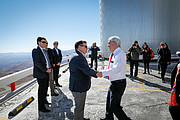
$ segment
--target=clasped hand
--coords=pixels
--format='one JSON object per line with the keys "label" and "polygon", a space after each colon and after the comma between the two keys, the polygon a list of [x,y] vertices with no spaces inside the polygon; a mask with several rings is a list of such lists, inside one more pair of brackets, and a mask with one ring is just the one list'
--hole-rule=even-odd
{"label": "clasped hand", "polygon": [[102,73],[103,72],[98,72],[96,75],[96,76],[101,78],[102,76],[103,78]]}

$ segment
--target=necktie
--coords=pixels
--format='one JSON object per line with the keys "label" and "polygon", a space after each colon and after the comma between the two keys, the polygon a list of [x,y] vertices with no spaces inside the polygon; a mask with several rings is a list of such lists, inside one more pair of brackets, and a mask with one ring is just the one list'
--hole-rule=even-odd
{"label": "necktie", "polygon": [[112,58],[114,54],[112,53],[111,52],[110,61],[109,59],[108,69],[109,69]]}
{"label": "necktie", "polygon": [[[109,69],[112,58],[114,54],[112,52],[109,60],[108,69]],[[108,78],[109,80],[109,76],[107,76]]]}
{"label": "necktie", "polygon": [[48,53],[46,49],[43,49],[45,57],[46,57],[47,63],[50,69],[50,66],[51,68],[49,57]]}

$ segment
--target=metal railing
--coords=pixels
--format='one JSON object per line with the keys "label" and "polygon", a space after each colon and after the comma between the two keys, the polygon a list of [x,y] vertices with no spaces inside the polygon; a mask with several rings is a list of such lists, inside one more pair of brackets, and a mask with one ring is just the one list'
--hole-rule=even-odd
{"label": "metal railing", "polygon": [[[0,88],[4,88],[9,89],[11,88],[6,86],[9,85],[11,83],[15,82],[28,76],[33,74],[33,67],[29,67],[31,68],[28,68],[24,70],[8,75],[0,78]],[[5,101],[6,101],[22,91],[33,84],[36,83],[36,79],[33,79],[33,80],[27,83],[27,84],[20,87],[19,90],[16,90],[12,92],[6,93],[6,95],[5,96],[0,98],[0,103],[4,102]],[[71,56],[72,55],[68,56],[63,57],[63,58],[61,66],[65,66],[64,65],[68,64],[69,60]]]}

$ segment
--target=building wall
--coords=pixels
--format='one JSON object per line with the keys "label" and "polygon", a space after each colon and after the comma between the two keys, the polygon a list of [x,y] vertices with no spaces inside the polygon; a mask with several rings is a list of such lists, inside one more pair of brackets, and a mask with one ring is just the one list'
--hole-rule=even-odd
{"label": "building wall", "polygon": [[116,35],[120,37],[121,41],[121,47],[126,53],[128,52],[128,48],[133,44],[133,41],[138,40],[141,47],[144,42],[146,42],[153,49],[155,53],[161,41],[163,41],[167,43],[172,53],[175,53],[179,48],[180,50],[180,0],[99,0],[100,14],[100,23],[101,27],[100,31],[101,47],[102,55],[105,57],[109,57],[110,52],[109,51],[107,45],[108,38],[113,35]]}

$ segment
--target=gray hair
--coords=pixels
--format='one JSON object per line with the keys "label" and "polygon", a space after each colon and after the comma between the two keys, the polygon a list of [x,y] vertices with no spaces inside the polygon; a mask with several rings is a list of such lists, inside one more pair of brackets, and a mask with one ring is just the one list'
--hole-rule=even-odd
{"label": "gray hair", "polygon": [[117,36],[111,36],[110,38],[109,36],[108,42],[112,41],[112,42],[116,41],[118,47],[120,47],[121,43],[120,38]]}

